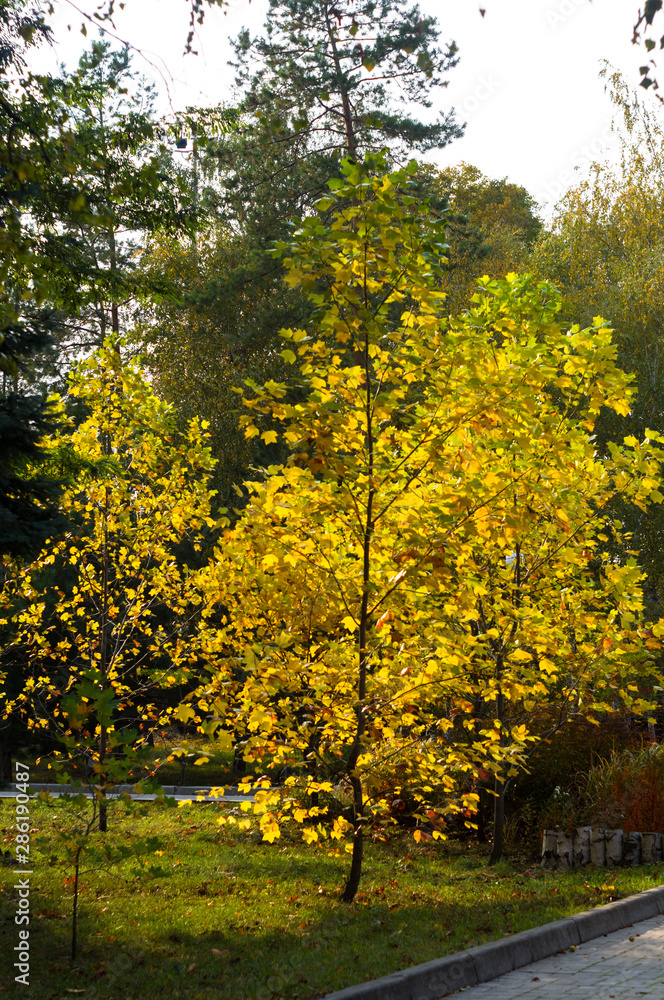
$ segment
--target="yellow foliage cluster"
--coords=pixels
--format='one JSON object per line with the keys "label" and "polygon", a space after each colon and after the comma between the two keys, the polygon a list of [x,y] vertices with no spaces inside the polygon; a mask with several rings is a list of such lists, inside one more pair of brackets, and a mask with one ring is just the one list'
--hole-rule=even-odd
{"label": "yellow foliage cluster", "polygon": [[307,330],[285,330],[286,359],[300,364],[293,383],[247,384],[244,433],[259,436],[264,419],[291,448],[290,460],[247,485],[250,503],[215,554],[207,581],[210,604],[218,600],[225,615],[208,630],[209,656],[217,664],[209,689],[233,709],[233,725],[244,735],[245,757],[278,765],[300,761],[300,795],[327,774],[349,790],[356,865],[364,825],[389,817],[393,801],[406,786],[420,803],[435,800],[434,819],[473,808],[473,778],[481,768],[504,780],[524,761],[536,712],[551,706],[564,717],[614,708],[615,700],[636,711],[646,703],[625,678],[648,674],[652,664],[642,641],[640,571],[633,558],[618,564],[603,554],[606,530],[619,537],[622,528],[608,513],[618,497],[641,505],[660,500],[658,434],[615,448],[607,459],[596,452],[591,431],[603,406],[622,413],[630,407],[630,379],[616,366],[610,331],[600,318],[587,329],[558,327],[560,297],[551,286],[511,274],[503,282],[483,279],[468,311],[448,320],[438,278],[444,265],[441,230],[408,193],[408,173],[384,175],[351,164],[320,208],[337,207],[329,230],[307,218],[290,243],[279,246],[293,281],[308,289],[319,310]]}
{"label": "yellow foliage cluster", "polygon": [[[653,650],[659,647],[659,627],[644,628],[640,568],[626,550],[615,505],[660,503],[660,437],[654,431],[599,453],[592,435],[600,412],[628,413],[632,404],[631,380],[617,365],[611,331],[600,317],[583,327],[560,325],[561,297],[551,285],[511,273],[501,280],[482,278],[467,310],[450,319],[442,286],[445,269],[444,229],[412,186],[414,167],[387,175],[379,158],[361,164],[347,162],[318,208],[332,213],[327,227],[313,214],[278,248],[292,284],[307,291],[315,308],[310,325],[282,331],[287,345],[280,356],[293,378],[246,381],[240,423],[246,437],[280,442],[289,457],[244,484],[245,507],[225,529],[211,561],[194,575],[178,564],[173,549],[186,533],[213,526],[204,477],[212,466],[199,423],[178,437],[169,414],[135,373],[108,351],[92,361],[75,386],[91,408],[91,419],[77,431],[76,445],[95,469],[67,494],[66,507],[80,523],[37,564],[18,588],[25,603],[17,621],[34,670],[23,699],[80,729],[93,705],[95,732],[110,734],[117,704],[139,704],[146,720],[160,716],[147,696],[155,688],[189,684],[176,715],[228,746],[239,738],[246,760],[296,769],[283,791],[260,784],[238,825],[258,823],[265,839],[274,842],[285,819],[300,823],[306,843],[350,838],[351,868],[344,898],[352,899],[360,880],[364,828],[393,820],[406,795],[424,831],[438,838],[454,813],[472,822],[478,775],[494,774],[498,788],[525,762],[530,743],[543,735],[543,717],[647,709]],[[72,576],[53,602],[45,599],[40,576],[57,560]],[[202,683],[194,684],[193,665],[208,667]]]}
{"label": "yellow foliage cluster", "polygon": [[86,406],[89,416],[74,430],[64,422],[53,446],[66,436],[84,470],[62,496],[62,509],[70,527],[51,543],[27,570],[9,576],[3,598],[13,612],[13,650],[27,665],[24,691],[4,709],[28,711],[28,724],[60,734],[73,754],[86,748],[102,781],[112,772],[111,751],[128,740],[124,730],[135,730],[129,743],[143,742],[148,733],[168,716],[168,703],[155,704],[156,693],[188,682],[196,659],[196,642],[190,625],[202,601],[195,577],[177,557],[177,546],[188,540],[199,549],[202,529],[213,527],[207,481],[212,465],[203,428],[196,420],[182,433],[177,430],[174,412],[154,395],[137,365],[122,361],[116,345],[107,346],[78,368],[69,392]]}

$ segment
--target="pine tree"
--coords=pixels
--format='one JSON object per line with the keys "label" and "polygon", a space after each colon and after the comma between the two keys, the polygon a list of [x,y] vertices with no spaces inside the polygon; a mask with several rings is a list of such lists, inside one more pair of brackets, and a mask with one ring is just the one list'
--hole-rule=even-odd
{"label": "pine tree", "polygon": [[[216,215],[238,227],[253,249],[250,261],[218,294],[233,294],[238,281],[264,289],[278,286],[282,267],[265,256],[273,240],[287,237],[290,218],[306,214],[326,189],[327,180],[338,173],[340,160],[389,147],[393,158],[442,147],[463,133],[451,110],[427,122],[412,115],[413,104],[428,110],[446,85],[446,75],[457,63],[456,44],[439,45],[439,29],[434,17],[424,16],[407,0],[271,0],[263,35],[253,39],[245,29],[234,42],[238,85],[243,96],[238,107],[247,114],[242,130],[209,147],[206,167],[220,170],[221,192],[208,192],[208,202]],[[306,306],[299,302],[300,316],[266,314],[262,325],[251,332],[251,338],[272,342],[279,328],[306,319]]]}

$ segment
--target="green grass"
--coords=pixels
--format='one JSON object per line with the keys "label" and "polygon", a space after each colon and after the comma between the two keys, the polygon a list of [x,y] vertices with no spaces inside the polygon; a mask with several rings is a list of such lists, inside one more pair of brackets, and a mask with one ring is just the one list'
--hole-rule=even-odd
{"label": "green grass", "polygon": [[[398,830],[388,843],[368,843],[363,883],[354,905],[344,905],[337,899],[349,859],[337,845],[307,846],[287,835],[273,845],[259,843],[255,833],[242,834],[217,824],[218,806],[193,805],[129,816],[121,804],[112,806],[108,837],[116,844],[127,844],[132,836],[159,835],[164,841],[164,854],[157,859],[172,875],[148,881],[132,876],[132,863],[81,877],[79,956],[73,964],[69,959],[71,886],[63,884],[67,872],[48,864],[49,842],[66,819],[64,807],[55,804],[31,803],[31,839],[33,851],[30,1000],[70,1000],[74,995],[101,1000],[209,1000],[309,998],[537,925],[659,883],[663,867],[551,874],[519,857],[488,870],[485,853],[472,846],[449,842],[424,845]],[[0,948],[7,956],[19,939],[13,917],[18,899],[10,867],[0,867]],[[0,817],[4,850],[14,857],[13,800],[1,800]],[[26,997],[26,989],[6,977],[0,986],[0,997]]]}

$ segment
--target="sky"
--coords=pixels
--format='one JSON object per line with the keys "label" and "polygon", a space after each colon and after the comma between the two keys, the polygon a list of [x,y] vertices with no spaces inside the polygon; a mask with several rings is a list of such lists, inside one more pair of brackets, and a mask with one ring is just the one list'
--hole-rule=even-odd
{"label": "sky", "polygon": [[[427,154],[427,159],[444,167],[469,162],[492,178],[506,178],[527,188],[547,216],[566,189],[582,178],[589,165],[612,147],[612,106],[598,73],[605,58],[637,87],[639,79],[638,68],[646,60],[643,48],[630,43],[639,0],[482,0],[485,16],[479,14],[480,0],[420,0],[421,11],[437,16],[443,41],[455,40],[460,50],[459,65],[448,74],[449,85],[435,95],[435,109],[456,108],[458,120],[467,122],[466,134],[444,149]],[[232,53],[228,39],[247,26],[253,34],[260,32],[268,5],[267,0],[230,0],[224,9],[210,8],[193,44],[199,55],[183,55],[189,16],[188,0],[126,0],[125,10],[114,19],[118,37],[139,49],[135,65],[158,84],[162,114],[191,105],[214,105],[233,102],[233,69],[226,64]],[[73,67],[86,41],[80,34],[81,17],[69,0],[55,0],[55,43],[51,51],[42,50],[34,62],[35,68],[55,70],[60,60]],[[91,14],[102,0],[75,0],[78,8]],[[639,88],[645,100],[653,99]]]}

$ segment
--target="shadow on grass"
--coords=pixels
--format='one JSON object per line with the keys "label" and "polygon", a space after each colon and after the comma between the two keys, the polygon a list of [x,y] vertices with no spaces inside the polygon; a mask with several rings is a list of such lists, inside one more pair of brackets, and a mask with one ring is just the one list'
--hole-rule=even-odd
{"label": "shadow on grass", "polygon": [[[527,895],[502,898],[496,889],[468,885],[467,898],[452,902],[432,897],[424,881],[407,895],[400,891],[397,903],[382,885],[369,885],[355,904],[345,907],[332,895],[320,895],[310,880],[290,895],[286,879],[273,887],[275,918],[252,907],[250,884],[214,878],[207,882],[204,894],[178,887],[173,893],[155,883],[138,888],[126,898],[107,904],[104,895],[98,899],[84,898],[81,911],[81,952],[74,966],[69,960],[69,909],[64,900],[40,893],[31,928],[31,1000],[64,998],[81,989],[92,1000],[213,1000],[302,1000],[381,976],[561,916],[556,903],[535,912]],[[14,942],[16,927],[4,918],[0,932],[0,946],[7,954]],[[575,889],[578,910],[589,904],[580,883]],[[24,996],[19,987],[8,995]],[[13,901],[5,896],[4,910]]]}
{"label": "shadow on grass", "polygon": [[[85,989],[85,996],[108,1000],[139,998],[213,997],[217,1000],[308,998],[395,971],[445,953],[445,930],[457,917],[448,906],[414,907],[402,914],[391,913],[387,905],[378,904],[344,909],[323,919],[313,920],[306,911],[297,911],[281,927],[268,930],[251,925],[250,914],[217,928],[187,929],[179,919],[158,934],[132,935],[130,926],[122,933],[95,937],[94,943],[85,944],[73,968],[69,960],[68,920],[55,917],[44,919],[32,934],[33,951],[30,999],[67,995],[67,990]],[[92,915],[82,912],[81,937],[88,940]],[[438,922],[444,926],[436,948],[433,933],[424,931],[426,926]]]}

